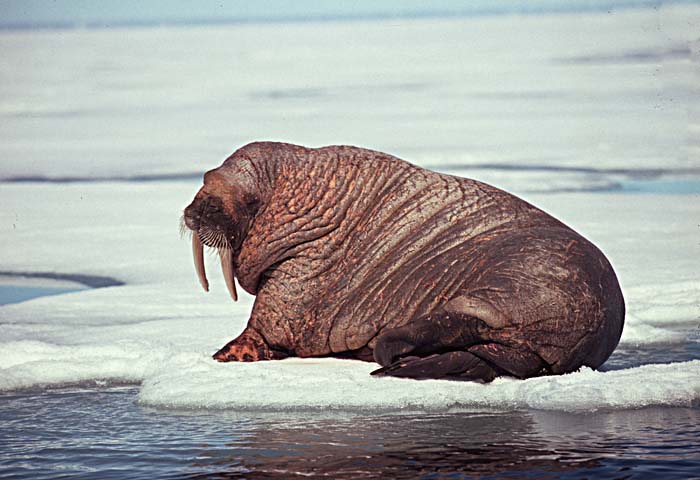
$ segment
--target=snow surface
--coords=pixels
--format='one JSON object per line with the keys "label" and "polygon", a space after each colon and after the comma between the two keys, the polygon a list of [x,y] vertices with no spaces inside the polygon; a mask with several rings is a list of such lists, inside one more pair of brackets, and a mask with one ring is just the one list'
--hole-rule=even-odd
{"label": "snow surface", "polygon": [[[34,176],[99,178],[198,172],[214,167],[236,147],[253,139],[276,139],[311,145],[350,143],[389,151],[413,161],[507,187],[566,222],[600,246],[618,271],[629,309],[622,345],[678,345],[700,341],[700,281],[698,277],[700,196],[559,191],[613,189],[622,179],[697,174],[700,143],[696,36],[700,7],[690,5],[600,14],[463,19],[83,31],[0,32],[0,177]],[[499,379],[488,385],[369,377],[374,364],[328,359],[219,364],[209,356],[243,329],[254,299],[244,294],[238,304],[230,302],[214,256],[208,259],[212,293],[201,292],[194,273],[189,243],[178,236],[180,213],[200,186],[197,180],[149,182],[7,183],[0,184],[0,271],[98,275],[114,278],[127,285],[80,291],[0,307],[0,391],[72,384],[141,383],[140,403],[178,408],[439,410],[465,408],[582,410],[634,408],[652,405],[696,405],[700,399],[700,359],[602,372],[587,370],[563,376],[526,380]],[[490,164],[557,167],[522,171],[486,168]]]}

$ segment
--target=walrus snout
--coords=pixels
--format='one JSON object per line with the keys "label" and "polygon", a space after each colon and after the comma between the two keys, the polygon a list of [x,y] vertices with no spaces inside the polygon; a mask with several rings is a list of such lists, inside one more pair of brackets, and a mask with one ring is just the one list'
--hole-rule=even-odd
{"label": "walrus snout", "polygon": [[213,201],[209,198],[201,199],[199,193],[193,202],[184,210],[183,220],[186,227],[192,231],[192,250],[195,268],[200,284],[205,291],[209,291],[209,284],[206,274],[203,250],[204,245],[218,249],[222,271],[228,291],[233,300],[237,301],[238,297],[236,288],[231,245],[224,230],[221,226],[226,219],[219,202]]}
{"label": "walrus snout", "polygon": [[220,209],[215,206],[210,197],[204,196],[200,190],[189,206],[188,204],[184,211],[184,220],[185,224],[190,230],[197,231],[199,230],[203,222],[209,223],[211,221],[212,213],[216,213]]}
{"label": "walrus snout", "polygon": [[197,218],[193,216],[191,212],[188,212],[188,209],[186,209],[183,216],[184,223],[187,228],[192,231],[197,231],[199,228],[199,221]]}

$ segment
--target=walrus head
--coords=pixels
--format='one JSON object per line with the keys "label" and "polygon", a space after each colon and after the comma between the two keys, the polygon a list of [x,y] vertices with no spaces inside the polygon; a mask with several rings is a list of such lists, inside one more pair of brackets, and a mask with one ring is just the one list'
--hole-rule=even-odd
{"label": "walrus head", "polygon": [[218,251],[225,281],[232,299],[236,302],[238,297],[234,280],[235,274],[234,261],[258,208],[258,201],[255,195],[236,181],[236,174],[221,167],[204,173],[204,186],[199,190],[191,204],[185,208],[183,216],[183,228],[192,231],[192,246],[195,268],[201,285],[207,292],[209,287],[204,264],[203,247],[208,246]]}

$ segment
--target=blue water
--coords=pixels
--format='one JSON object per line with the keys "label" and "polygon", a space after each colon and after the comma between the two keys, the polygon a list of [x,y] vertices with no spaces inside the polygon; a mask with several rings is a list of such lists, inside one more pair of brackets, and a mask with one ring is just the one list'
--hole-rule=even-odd
{"label": "blue water", "polygon": [[379,2],[368,0],[356,0],[352,2],[321,2],[309,0],[254,2],[236,1],[222,2],[206,1],[195,2],[169,1],[165,9],[162,2],[139,2],[138,9],[128,2],[110,2],[109,4],[64,0],[60,8],[46,8],[46,2],[39,0],[5,0],[1,6],[0,28],[105,28],[131,26],[150,26],[286,22],[304,22],[426,18],[447,17],[472,17],[502,15],[527,15],[547,13],[609,12],[626,8],[658,8],[660,3],[693,3],[694,0],[591,0],[583,2],[573,2],[565,0],[514,0],[457,2],[449,0],[435,0],[428,2],[417,0],[386,0]]}
{"label": "blue water", "polygon": [[666,179],[644,180],[633,180],[631,179],[621,182],[622,190],[626,192],[635,193],[673,194],[679,195],[690,194],[700,194],[700,179],[693,177]]}
{"label": "blue water", "polygon": [[16,303],[44,296],[56,295],[78,291],[88,287],[56,287],[36,286],[14,285],[6,285],[0,284],[0,305]]}
{"label": "blue water", "polygon": [[137,405],[137,387],[114,387],[100,390],[76,389],[0,395],[0,477],[43,479],[70,478],[129,479],[176,478],[547,478],[649,478],[684,479],[700,477],[700,409],[662,408],[587,414],[570,414],[535,411],[389,415],[293,412],[272,413],[151,410]]}

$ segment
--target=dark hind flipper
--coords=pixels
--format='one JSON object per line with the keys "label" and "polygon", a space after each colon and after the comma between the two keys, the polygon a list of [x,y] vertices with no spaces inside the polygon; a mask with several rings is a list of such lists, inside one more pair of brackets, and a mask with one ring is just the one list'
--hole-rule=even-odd
{"label": "dark hind flipper", "polygon": [[389,376],[417,379],[443,379],[491,382],[499,373],[488,363],[470,352],[462,351],[452,351],[445,353],[431,355],[423,358],[414,356],[405,357],[387,366],[371,372],[372,375]]}
{"label": "dark hind flipper", "polygon": [[539,356],[527,350],[515,348],[495,343],[472,345],[465,351],[458,350],[435,354],[424,357],[410,356],[403,357],[387,366],[371,372],[372,375],[419,379],[442,379],[489,382],[498,376],[504,375],[525,378],[549,373],[545,363]]}
{"label": "dark hind flipper", "polygon": [[523,347],[517,348],[495,343],[485,343],[469,347],[468,351],[491,365],[502,374],[508,375],[520,378],[526,378],[550,373],[547,365],[541,357],[529,350]]}
{"label": "dark hind flipper", "polygon": [[420,318],[405,326],[383,332],[377,339],[374,349],[374,358],[382,367],[371,374],[421,379],[435,378],[490,381],[497,376],[505,375],[523,378],[549,373],[549,369],[543,359],[524,346],[509,346],[489,341],[490,326],[478,318],[464,313],[443,311]]}
{"label": "dark hind flipper", "polygon": [[385,367],[408,355],[422,357],[447,350],[465,350],[470,346],[480,342],[482,338],[481,334],[489,328],[484,322],[477,318],[462,314],[442,312],[422,317],[405,326],[387,330],[378,336],[373,353],[375,361]]}

